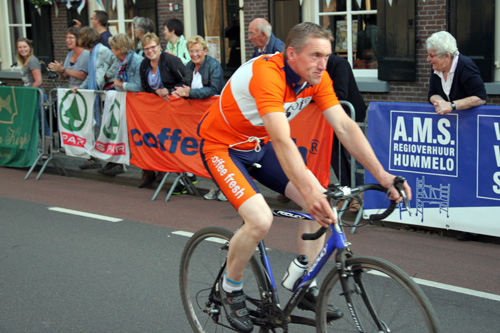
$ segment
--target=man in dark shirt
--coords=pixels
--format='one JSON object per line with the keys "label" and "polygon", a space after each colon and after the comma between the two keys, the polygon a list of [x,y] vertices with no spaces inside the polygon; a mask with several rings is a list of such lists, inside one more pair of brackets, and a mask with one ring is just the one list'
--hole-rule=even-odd
{"label": "man in dark shirt", "polygon": [[[108,19],[108,15],[105,11],[97,10],[91,15],[91,24],[94,29],[100,34],[101,43],[110,49],[109,39],[112,35],[107,28]],[[74,19],[73,21],[76,27],[80,28],[83,24],[78,20]]]}

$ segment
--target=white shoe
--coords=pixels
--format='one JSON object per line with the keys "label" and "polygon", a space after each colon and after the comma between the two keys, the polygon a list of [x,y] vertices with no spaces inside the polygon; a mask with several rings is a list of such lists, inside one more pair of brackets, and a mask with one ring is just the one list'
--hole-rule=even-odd
{"label": "white shoe", "polygon": [[228,200],[222,191],[219,191],[218,195],[217,196],[217,200],[222,201],[228,201]]}
{"label": "white shoe", "polygon": [[209,200],[213,200],[217,199],[218,196],[217,195],[219,191],[218,190],[216,187],[212,187],[208,193],[204,195],[204,199]]}

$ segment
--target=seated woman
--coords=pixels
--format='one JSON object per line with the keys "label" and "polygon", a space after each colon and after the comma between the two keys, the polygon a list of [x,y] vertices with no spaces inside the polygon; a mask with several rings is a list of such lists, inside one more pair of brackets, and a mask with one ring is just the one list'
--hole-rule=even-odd
{"label": "seated woman", "polygon": [[[38,88],[42,89],[42,77],[40,61],[35,55],[34,57],[33,47],[30,41],[26,38],[19,38],[16,43],[16,55],[17,61],[22,67],[22,76],[23,86],[28,87]],[[44,121],[42,124],[42,108],[39,104],[40,134],[44,140],[42,143],[42,150],[43,152],[42,159],[47,160],[52,136],[51,135],[47,117],[43,117]],[[46,100],[46,96],[43,92],[42,100]]]}
{"label": "seated woman", "polygon": [[[140,75],[142,87],[144,91],[156,94],[166,101],[170,101],[170,96],[177,86],[182,86],[185,67],[179,58],[162,50],[159,37],[154,33],[146,33],[141,40],[144,52],[145,58],[142,62],[140,68]],[[143,175],[138,187],[145,187],[152,183],[157,177],[156,171],[150,170],[143,170]]]}
{"label": "seated woman", "polygon": [[[215,59],[207,55],[208,51],[208,47],[206,41],[200,36],[193,36],[187,40],[187,46],[189,54],[191,58],[186,67],[185,76],[184,81],[185,85],[176,88],[172,95],[178,97],[188,97],[194,99],[199,99],[208,98],[212,96],[220,94],[224,85],[223,70],[219,62]],[[214,183],[208,194],[204,195],[204,199],[211,200],[217,199],[221,201],[228,201],[224,195]]]}

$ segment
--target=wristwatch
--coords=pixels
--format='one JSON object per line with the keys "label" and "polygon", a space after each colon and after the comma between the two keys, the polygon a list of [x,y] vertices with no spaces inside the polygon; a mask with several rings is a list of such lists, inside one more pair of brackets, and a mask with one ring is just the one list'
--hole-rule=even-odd
{"label": "wristwatch", "polygon": [[67,69],[63,67],[63,69],[61,73],[62,74],[64,74],[66,70]]}
{"label": "wristwatch", "polygon": [[456,110],[456,106],[454,102],[452,100],[451,104],[452,110],[455,111]]}

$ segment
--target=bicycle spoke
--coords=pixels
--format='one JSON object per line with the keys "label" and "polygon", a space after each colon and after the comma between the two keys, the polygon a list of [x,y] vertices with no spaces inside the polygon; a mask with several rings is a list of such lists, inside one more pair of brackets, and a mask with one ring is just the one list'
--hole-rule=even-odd
{"label": "bicycle spoke", "polygon": [[[418,286],[403,272],[393,265],[380,259],[365,257],[355,257],[347,260],[346,274],[347,293],[344,293],[339,282],[339,276],[334,272],[330,273],[325,281],[320,300],[321,306],[328,304],[333,304],[344,312],[344,317],[327,325],[325,317],[317,316],[322,332],[332,331],[339,332],[434,332],[438,331],[438,323],[431,305]],[[346,304],[344,297],[350,301]]]}

